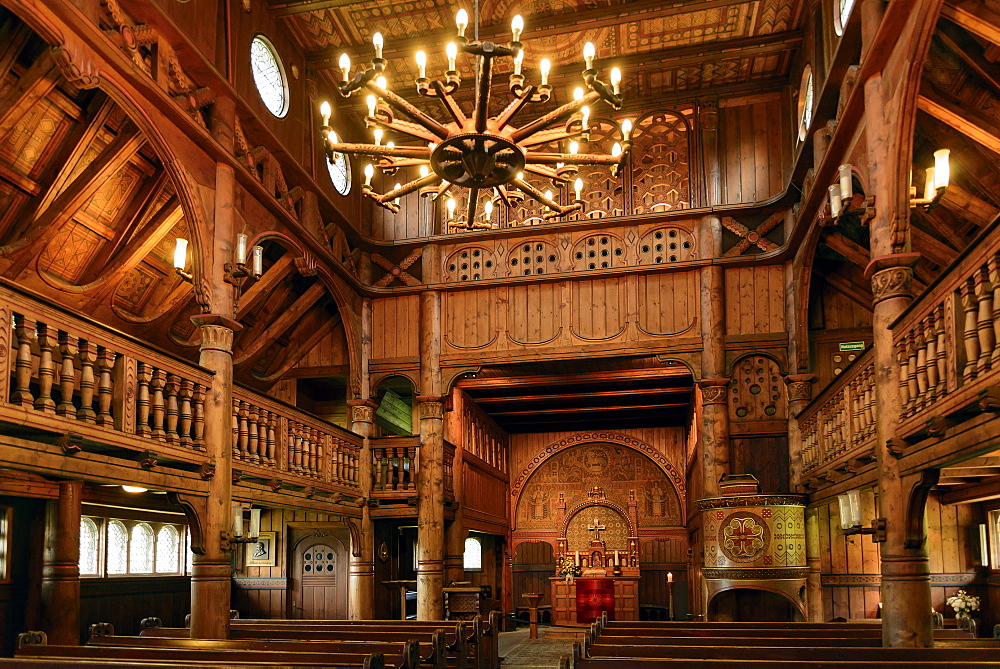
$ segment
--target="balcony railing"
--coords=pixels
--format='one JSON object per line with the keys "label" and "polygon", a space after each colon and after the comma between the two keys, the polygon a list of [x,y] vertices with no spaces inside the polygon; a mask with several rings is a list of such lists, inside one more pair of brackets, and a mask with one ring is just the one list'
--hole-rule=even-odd
{"label": "balcony railing", "polygon": [[[419,453],[419,435],[371,438],[372,462],[372,474],[373,478],[371,496],[380,505],[409,504],[416,498],[418,478],[421,472]],[[444,448],[444,467],[443,480],[445,500],[454,500],[454,463],[456,447],[445,441]]]}
{"label": "balcony railing", "polygon": [[[46,432],[79,435],[81,442],[147,454],[165,462],[206,463],[204,438],[206,393],[213,380],[213,372],[150,347],[130,337],[65,312],[42,301],[4,286],[0,288],[0,421]],[[272,398],[238,387],[234,391],[232,418],[234,467],[247,474],[349,493],[358,491],[358,464],[361,440],[357,436]]]}
{"label": "balcony railing", "polygon": [[944,273],[926,291],[892,326],[893,338],[899,370],[901,410],[898,436],[905,439],[917,438],[927,430],[928,420],[934,417],[946,417],[981,403],[986,407],[995,405],[998,398],[995,387],[1000,381],[1000,267],[1000,224],[995,223]]}
{"label": "balcony railing", "polygon": [[875,441],[875,406],[873,353],[871,349],[860,356],[807,406],[798,418],[802,440],[803,478],[814,478],[828,470],[854,466],[853,462],[873,458],[872,451]]}

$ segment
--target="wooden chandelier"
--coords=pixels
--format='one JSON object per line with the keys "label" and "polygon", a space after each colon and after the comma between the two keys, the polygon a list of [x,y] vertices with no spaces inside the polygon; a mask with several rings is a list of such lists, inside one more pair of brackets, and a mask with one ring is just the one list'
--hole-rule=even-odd
{"label": "wooden chandelier", "polygon": [[[366,126],[374,131],[374,144],[341,143],[329,125],[330,103],[322,103],[324,145],[332,163],[337,153],[370,156],[387,175],[403,167],[419,167],[420,177],[379,196],[371,187],[374,165],[366,165],[363,195],[396,214],[399,198],[414,191],[440,199],[454,187],[469,188],[467,219],[463,224],[455,221],[454,200],[448,199],[448,222],[450,228],[490,228],[494,201],[512,207],[530,197],[547,207],[546,220],[583,210],[582,179],[576,177],[578,165],[607,165],[617,177],[631,148],[631,121],[622,122],[622,144],[616,143],[610,155],[579,153],[579,145],[589,142],[589,105],[602,99],[615,109],[621,109],[620,70],[613,67],[610,87],[599,80],[593,64],[596,49],[589,41],[584,48],[586,67],[582,76],[588,91],[577,89],[575,99],[517,128],[511,125],[512,120],[528,103],[544,103],[552,98],[552,87],[548,84],[549,60],[541,61],[541,84],[527,85],[521,70],[525,50],[519,40],[524,21],[517,15],[512,22],[513,39],[506,47],[489,41],[469,42],[464,35],[469,20],[466,11],[461,9],[457,14],[458,35],[447,49],[449,68],[443,81],[425,77],[426,56],[422,51],[417,53],[418,75],[415,84],[420,95],[439,99],[453,120],[442,124],[387,88],[383,76],[386,62],[382,57],[382,34],[374,34],[375,57],[369,68],[350,79],[350,60],[344,53],[339,60],[343,78],[338,92],[346,98],[361,90],[368,90]],[[494,57],[513,57],[514,69],[509,78],[512,101],[496,117],[488,117]],[[470,119],[452,96],[462,85],[455,61],[459,50],[477,57],[477,81],[475,107]],[[549,178],[556,185],[574,185],[574,204],[563,206],[525,180],[525,172]],[[383,144],[382,136],[387,129],[428,144],[424,146]],[[481,192],[491,193],[484,203],[485,223],[475,223]],[[564,153],[543,152],[536,149],[552,141],[567,149]]]}

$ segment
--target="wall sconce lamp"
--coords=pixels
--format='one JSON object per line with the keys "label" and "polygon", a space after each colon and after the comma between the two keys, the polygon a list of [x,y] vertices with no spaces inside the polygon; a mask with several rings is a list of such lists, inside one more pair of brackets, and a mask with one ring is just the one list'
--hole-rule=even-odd
{"label": "wall sconce lamp", "polygon": [[844,164],[839,166],[839,181],[828,188],[830,211],[832,222],[836,223],[842,216],[860,216],[863,224],[875,217],[874,196],[867,197],[862,207],[850,207],[854,198],[853,183],[853,168],[851,164]]}
{"label": "wall sconce lamp", "polygon": [[845,536],[850,535],[863,534],[872,535],[872,541],[878,543],[886,541],[886,522],[884,518],[873,519],[870,527],[862,527],[862,522],[860,500],[860,491],[854,490],[838,495],[838,500],[840,512],[841,526]]}
{"label": "wall sconce lamp", "polygon": [[[224,267],[225,271],[225,281],[240,288],[247,278],[259,278],[263,272],[263,248],[257,244],[250,250],[249,265],[247,247],[248,239],[247,235],[243,233],[238,233],[235,254],[235,263],[226,263]],[[192,273],[186,271],[188,240],[181,238],[176,238],[173,261],[175,273],[186,281],[190,282],[194,279]]]}
{"label": "wall sconce lamp", "polygon": [[222,543],[224,549],[230,549],[233,544],[248,544],[256,542],[260,535],[260,529],[261,509],[250,508],[250,515],[249,524],[244,534],[244,508],[239,505],[232,505],[232,528],[230,532],[222,531]]}
{"label": "wall sconce lamp", "polygon": [[938,205],[950,183],[950,149],[940,149],[934,152],[934,165],[925,170],[925,180],[923,198],[916,198],[916,187],[911,185],[910,190],[910,208],[923,207],[925,211],[929,211]]}

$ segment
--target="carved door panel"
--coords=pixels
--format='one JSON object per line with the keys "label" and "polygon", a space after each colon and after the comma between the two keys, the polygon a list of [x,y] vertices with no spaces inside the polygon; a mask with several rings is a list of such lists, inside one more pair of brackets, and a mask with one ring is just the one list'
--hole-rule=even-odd
{"label": "carved door panel", "polygon": [[293,558],[293,617],[301,619],[346,619],[348,614],[347,605],[347,552],[343,544],[334,537],[320,537],[312,536],[304,539],[296,545]]}

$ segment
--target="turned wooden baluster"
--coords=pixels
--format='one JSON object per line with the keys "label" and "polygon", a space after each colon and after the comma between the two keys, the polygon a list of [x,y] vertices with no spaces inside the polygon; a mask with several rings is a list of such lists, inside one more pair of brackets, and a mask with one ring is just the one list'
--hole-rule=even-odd
{"label": "turned wooden baluster", "polygon": [[926,351],[926,373],[928,390],[927,395],[928,403],[931,403],[938,398],[937,392],[939,383],[937,361],[937,337],[934,324],[934,315],[932,311],[922,322],[922,328]]}
{"label": "turned wooden baluster", "polygon": [[258,440],[259,458],[261,463],[266,465],[271,464],[271,458],[269,454],[272,452],[272,446],[268,440],[268,429],[270,412],[260,408],[258,420]]}
{"label": "turned wooden baluster", "polygon": [[918,395],[916,408],[921,411],[928,403],[929,388],[927,370],[927,352],[925,339],[922,326],[917,324],[914,330],[914,343],[917,356],[917,372],[916,376],[917,380]]}
{"label": "turned wooden baluster", "polygon": [[16,372],[15,387],[11,400],[14,403],[26,408],[34,406],[34,399],[30,387],[32,372],[32,346],[36,339],[36,322],[21,315],[14,315],[15,335],[17,343],[17,355],[15,365]]}
{"label": "turned wooden baluster", "polygon": [[40,351],[38,374],[39,393],[34,402],[34,409],[51,413],[55,413],[55,403],[51,395],[55,372],[55,364],[53,358],[53,349],[57,344],[56,333],[44,323],[37,323],[37,339]]}
{"label": "turned wooden baluster", "polygon": [[980,354],[977,364],[978,373],[982,373],[990,369],[992,365],[992,358],[996,345],[996,339],[994,331],[993,313],[994,309],[993,301],[994,297],[994,291],[987,267],[982,267],[975,276],[976,286],[976,296],[978,303],[978,313],[977,324]]}
{"label": "turned wooden baluster", "polygon": [[917,353],[917,347],[915,334],[912,330],[907,333],[906,340],[906,347],[908,359],[907,366],[908,376],[907,381],[910,400],[907,415],[913,415],[917,408],[919,401],[919,385],[917,379],[918,358]]}
{"label": "turned wooden baluster", "polygon": [[87,340],[79,339],[78,356],[80,364],[80,407],[76,413],[77,419],[85,422],[96,423],[97,414],[93,408],[96,382],[94,370],[98,355],[97,346]]}
{"label": "turned wooden baluster", "polygon": [[160,441],[165,441],[164,419],[165,413],[164,388],[166,384],[166,373],[163,369],[156,368],[152,376],[152,380],[150,386],[152,390],[151,397],[152,437]]}
{"label": "turned wooden baluster", "polygon": [[193,422],[192,435],[193,445],[195,449],[202,451],[206,450],[204,437],[205,417],[205,407],[204,409],[206,391],[206,387],[200,384],[196,384],[194,388],[193,399]]}
{"label": "turned wooden baluster", "polygon": [[[994,342],[1000,342],[1000,256],[995,254],[988,259],[988,267],[990,282],[993,288],[993,301],[992,320],[994,332]],[[1000,346],[994,346],[991,358],[991,365],[994,369],[1000,366]]]}
{"label": "turned wooden baluster", "polygon": [[903,417],[907,416],[912,399],[909,394],[909,388],[908,379],[909,375],[908,366],[908,356],[906,352],[906,341],[905,337],[895,343],[895,348],[898,370],[899,385],[900,409],[900,416]]}
{"label": "turned wooden baluster", "polygon": [[150,409],[150,384],[153,373],[152,367],[146,363],[137,362],[137,396],[136,401],[137,407],[136,428],[139,435],[148,438],[151,434],[149,423]]}
{"label": "turned wooden baluster", "polygon": [[258,426],[259,414],[259,409],[253,405],[247,404],[247,426],[248,432],[247,451],[247,455],[250,460],[255,463],[260,463],[259,452],[259,430]]}
{"label": "turned wooden baluster", "polygon": [[937,307],[933,312],[934,318],[934,330],[936,338],[936,355],[938,379],[937,397],[944,397],[948,392],[948,355],[946,338],[945,317],[945,308],[943,304]]}
{"label": "turned wooden baluster", "polygon": [[194,382],[184,379],[181,383],[178,395],[180,400],[179,409],[179,445],[183,448],[190,448],[192,445],[192,399],[194,388]]}
{"label": "turned wooden baluster", "polygon": [[76,408],[73,403],[73,396],[75,389],[75,360],[78,353],[78,339],[61,330],[58,334],[59,350],[61,359],[59,379],[60,393],[60,401],[56,408],[56,414],[65,417],[76,417]]}
{"label": "turned wooden baluster", "polygon": [[165,434],[167,442],[173,445],[179,445],[179,436],[177,431],[179,416],[179,406],[178,395],[180,388],[181,377],[173,374],[167,374],[164,388],[165,398]]}
{"label": "turned wooden baluster", "polygon": [[278,451],[277,436],[277,423],[278,417],[275,412],[269,412],[269,416],[267,426],[268,462],[272,467],[277,466],[277,455]]}
{"label": "turned wooden baluster", "polygon": [[866,402],[865,410],[868,429],[868,435],[873,435],[875,428],[875,396],[874,373],[872,368],[869,368],[867,375]]}
{"label": "turned wooden baluster", "polygon": [[329,456],[328,449],[325,448],[326,440],[326,436],[317,430],[315,433],[317,439],[315,445],[315,475],[319,478],[325,478],[324,473],[326,470],[326,460]]}
{"label": "turned wooden baluster", "polygon": [[963,333],[966,356],[966,364],[963,371],[963,379],[967,382],[975,379],[977,375],[979,355],[978,312],[978,302],[976,298],[973,280],[970,278],[961,285],[961,298],[963,310],[965,315]]}
{"label": "turned wooden baluster", "polygon": [[322,475],[321,465],[322,461],[322,434],[316,429],[310,429],[311,439],[311,467],[312,475],[318,477]]}
{"label": "turned wooden baluster", "polygon": [[232,401],[232,423],[231,428],[232,440],[231,442],[232,458],[237,461],[240,457],[239,448],[239,424],[240,402],[239,400],[234,398]]}
{"label": "turned wooden baluster", "polygon": [[419,463],[416,456],[417,454],[415,446],[410,448],[406,449],[407,455],[407,461],[409,465],[407,471],[408,489],[416,489],[416,482],[419,475],[420,469]]}
{"label": "turned wooden baluster", "polygon": [[249,407],[248,403],[244,401],[240,401],[238,414],[239,418],[238,429],[238,458],[242,460],[249,460],[248,445],[248,415]]}
{"label": "turned wooden baluster", "polygon": [[99,371],[98,394],[98,412],[96,420],[97,424],[104,426],[113,427],[114,421],[111,411],[113,396],[113,371],[117,355],[111,350],[104,347],[98,347],[97,364]]}
{"label": "turned wooden baluster", "polygon": [[302,438],[298,424],[290,421],[289,423],[290,441],[291,454],[289,460],[289,470],[296,473],[301,473],[302,451]]}
{"label": "turned wooden baluster", "polygon": [[313,430],[306,426],[302,426],[303,438],[303,452],[302,463],[303,473],[307,476],[312,475],[314,471],[315,447]]}

